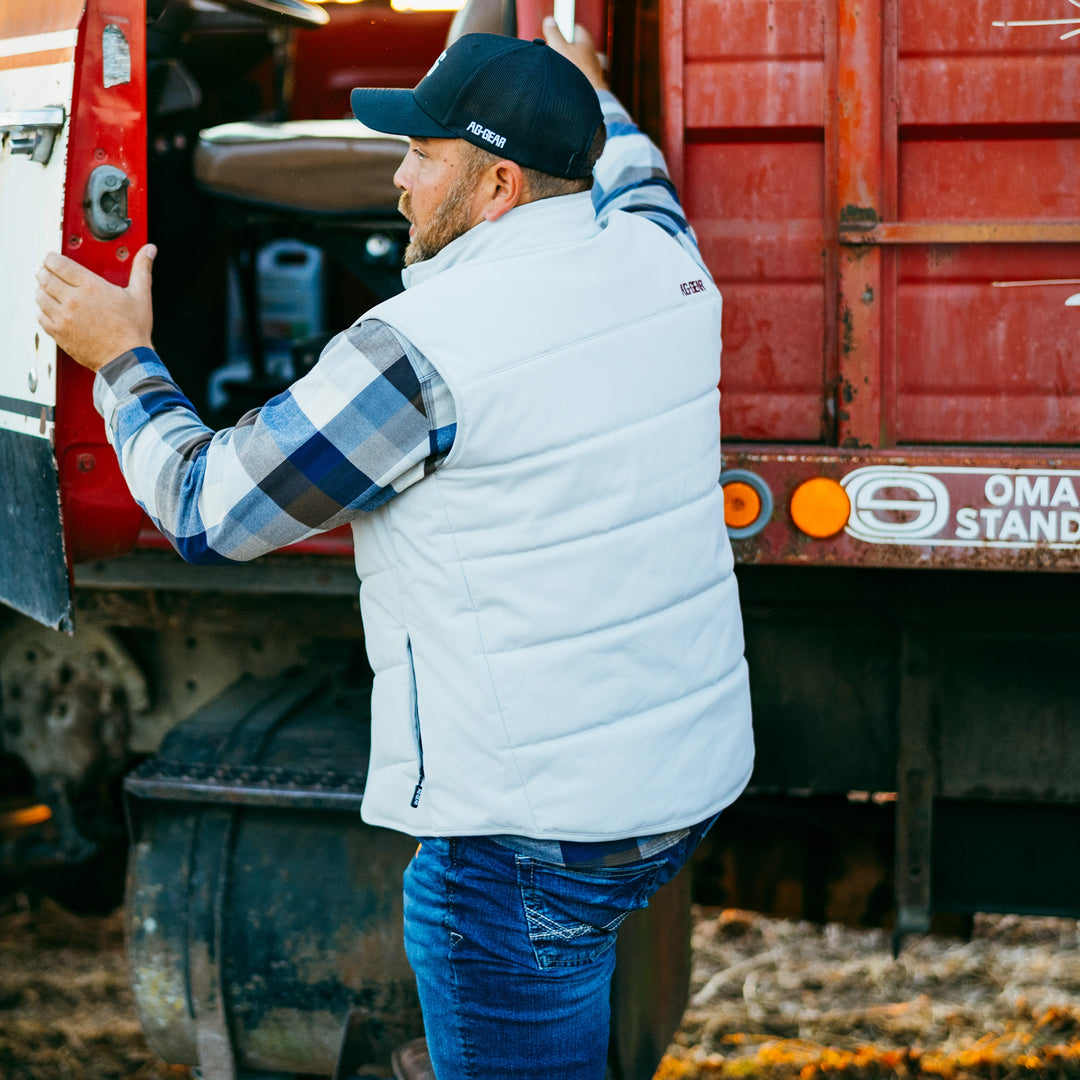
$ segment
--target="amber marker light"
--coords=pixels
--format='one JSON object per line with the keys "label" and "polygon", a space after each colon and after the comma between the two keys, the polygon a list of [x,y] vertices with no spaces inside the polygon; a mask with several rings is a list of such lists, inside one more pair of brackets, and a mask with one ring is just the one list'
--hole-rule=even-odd
{"label": "amber marker light", "polygon": [[49,806],[42,803],[13,810],[0,812],[0,828],[13,829],[21,829],[44,823],[52,818],[52,812]]}
{"label": "amber marker light", "polygon": [[847,523],[851,508],[850,500],[845,490],[838,481],[824,477],[815,477],[805,481],[796,488],[790,502],[790,512],[795,525],[804,533],[814,538],[823,539],[833,536],[840,532]]}
{"label": "amber marker light", "polygon": [[724,498],[724,516],[729,535],[734,539],[742,539],[754,535],[763,529],[771,517],[773,505],[772,496],[767,484],[757,475],[745,470],[730,470],[722,473],[720,477]]}
{"label": "amber marker light", "polygon": [[741,529],[753,523],[759,517],[761,510],[761,497],[755,489],[745,482],[731,482],[724,487],[724,504],[725,522],[729,527]]}

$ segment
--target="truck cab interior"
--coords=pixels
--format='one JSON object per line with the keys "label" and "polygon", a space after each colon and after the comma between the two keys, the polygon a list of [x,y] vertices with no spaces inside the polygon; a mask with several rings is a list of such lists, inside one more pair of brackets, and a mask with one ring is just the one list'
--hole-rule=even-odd
{"label": "truck cab interior", "polygon": [[175,0],[152,6],[147,36],[147,89],[149,236],[160,252],[155,265],[155,343],[207,423],[220,427],[268,399],[314,363],[327,340],[376,302],[398,292],[407,224],[397,211],[392,178],[406,146],[405,140],[368,131],[351,117],[347,94],[356,85],[412,86],[422,77],[450,37],[476,28],[503,29],[503,4],[470,5],[455,18],[455,10],[398,10],[382,0],[318,5],[282,0]]}

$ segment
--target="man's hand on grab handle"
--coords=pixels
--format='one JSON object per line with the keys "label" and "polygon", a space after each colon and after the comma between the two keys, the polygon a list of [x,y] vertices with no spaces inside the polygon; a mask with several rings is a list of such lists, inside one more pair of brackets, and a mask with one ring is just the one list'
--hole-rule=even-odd
{"label": "man's hand on grab handle", "polygon": [[157,254],[155,245],[146,245],[134,256],[128,288],[116,286],[74,261],[55,252],[48,253],[36,276],[39,286],[36,297],[40,311],[38,322],[62,350],[83,366],[95,371],[132,348],[150,345],[153,320],[151,294],[153,257]]}
{"label": "man's hand on grab handle", "polygon": [[567,42],[557,25],[554,17],[549,16],[543,20],[543,32],[547,44],[572,62],[582,71],[597,90],[604,90],[608,89],[603,62],[588,31],[578,23],[574,29],[574,42]]}

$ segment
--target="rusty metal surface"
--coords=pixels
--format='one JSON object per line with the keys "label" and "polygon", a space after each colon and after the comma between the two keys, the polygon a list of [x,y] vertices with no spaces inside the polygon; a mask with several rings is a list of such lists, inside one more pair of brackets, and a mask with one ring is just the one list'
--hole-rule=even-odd
{"label": "rusty metal surface", "polygon": [[[161,750],[161,761],[186,768],[193,781],[193,799],[185,801],[177,784],[166,791],[128,789],[134,836],[127,900],[129,955],[137,1009],[150,1045],[167,1061],[201,1066],[203,1076],[226,1080],[250,1069],[323,1075],[334,1072],[348,1018],[351,1062],[385,1068],[393,1047],[421,1033],[419,1006],[401,940],[401,874],[416,844],[407,837],[364,825],[356,811],[322,810],[311,800],[328,773],[362,787],[368,752],[367,723],[368,686],[348,690],[305,679],[245,681],[172,733]],[[221,781],[221,800],[203,801],[221,764],[234,767]],[[235,801],[245,762],[256,801]],[[289,777],[315,777],[294,801],[285,795]],[[258,801],[271,774],[286,782],[275,800]]]}
{"label": "rusty metal surface", "polygon": [[[772,564],[1024,570],[1080,570],[1080,449],[933,447],[886,451],[813,450],[796,446],[770,448],[728,444],[724,450],[724,469],[743,469],[760,476],[773,493],[774,507],[769,525],[755,536],[732,541],[737,561],[747,564]],[[808,477],[824,476],[849,485],[858,471],[861,478],[877,476],[878,490],[870,490],[861,479],[863,524],[851,521],[847,530],[820,541],[798,531],[788,509],[793,491]],[[920,535],[910,522],[923,515],[926,527]]]}
{"label": "rusty metal surface", "polygon": [[[839,99],[836,140],[838,159],[837,179],[841,229],[847,221],[879,220],[883,215],[883,105],[880,80],[866,77],[882,68],[885,0],[838,0],[837,80]],[[839,254],[838,307],[839,339],[836,441],[840,447],[865,447],[886,445],[891,441],[884,428],[887,390],[883,378],[883,254],[878,248],[842,248]]]}
{"label": "rusty metal surface", "polygon": [[75,568],[73,575],[75,586],[80,589],[133,591],[151,589],[169,592],[259,595],[269,598],[289,594],[311,596],[357,596],[360,586],[352,559],[328,552],[317,554],[298,554],[292,549],[250,563],[216,566],[201,566],[187,563],[170,548],[166,550],[143,549],[112,559],[83,564]]}
{"label": "rusty metal surface", "polygon": [[671,178],[678,191],[684,192],[685,117],[684,42],[684,5],[680,2],[660,4],[660,73],[663,90],[663,100],[661,109],[662,131],[662,144]]}
{"label": "rusty metal surface", "polygon": [[[1080,79],[1080,41],[1063,26],[1013,25],[1008,5],[982,0],[960,6],[941,0],[775,0],[771,2],[666,0],[662,5],[665,57],[665,150],[675,163],[685,207],[725,300],[722,415],[725,439],[875,449],[908,444],[1074,444],[1080,441],[1080,367],[1075,362],[1079,313],[1075,301],[1080,231],[1075,193],[1080,157],[1076,88]],[[1037,20],[1056,0],[1031,0],[1019,17]]]}
{"label": "rusty metal surface", "polygon": [[316,770],[250,765],[189,765],[151,760],[140,766],[125,779],[125,789],[132,796],[163,801],[173,800],[194,803],[240,806],[271,806],[304,809],[359,811],[364,789],[364,775],[344,774],[332,769]]}
{"label": "rusty metal surface", "polygon": [[831,6],[822,0],[783,0],[769,5],[750,0],[708,4],[666,0],[661,5],[664,150],[706,260],[725,296],[724,429],[741,437],[818,441],[823,439],[822,338],[828,324],[822,273],[824,187],[822,113],[825,106],[822,19]]}
{"label": "rusty metal surface", "polygon": [[1042,243],[1080,243],[1080,222],[935,222],[922,222],[842,223],[840,227],[840,242],[850,245],[874,244]]}

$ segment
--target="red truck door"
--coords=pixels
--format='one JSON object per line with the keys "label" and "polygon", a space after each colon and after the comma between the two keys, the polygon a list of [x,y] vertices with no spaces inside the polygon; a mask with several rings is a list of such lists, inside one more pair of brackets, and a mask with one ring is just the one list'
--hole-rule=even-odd
{"label": "red truck door", "polygon": [[68,563],[113,554],[131,547],[142,516],[127,494],[91,401],[91,376],[62,355],[37,323],[35,273],[47,251],[59,250],[118,284],[126,284],[131,256],[145,239],[145,13],[143,0],[113,0],[106,9],[98,0],[11,0],[0,5],[0,408],[0,601],[55,629],[73,629]]}

